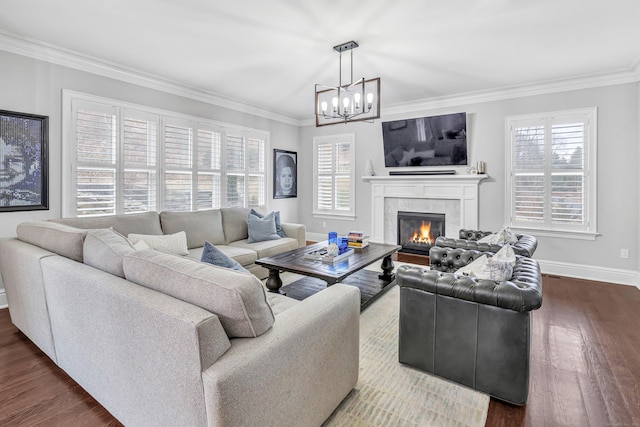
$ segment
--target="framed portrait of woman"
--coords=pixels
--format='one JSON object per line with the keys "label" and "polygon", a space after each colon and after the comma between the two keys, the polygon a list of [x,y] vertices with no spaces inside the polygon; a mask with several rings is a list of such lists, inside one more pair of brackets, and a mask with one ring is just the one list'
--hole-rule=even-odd
{"label": "framed portrait of woman", "polygon": [[274,188],[273,199],[288,198],[292,198],[297,197],[297,154],[296,152],[277,149],[274,149],[274,177],[273,182]]}
{"label": "framed portrait of woman", "polygon": [[0,114],[0,212],[13,211],[44,210],[48,209],[48,116],[43,116],[2,110]]}

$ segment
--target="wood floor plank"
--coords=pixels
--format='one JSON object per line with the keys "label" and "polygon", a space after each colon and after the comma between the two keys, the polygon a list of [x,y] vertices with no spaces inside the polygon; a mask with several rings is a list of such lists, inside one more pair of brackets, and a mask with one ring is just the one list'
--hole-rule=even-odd
{"label": "wood floor plank", "polygon": [[[635,287],[550,276],[543,276],[543,305],[533,316],[530,388],[529,398],[526,406],[515,406],[491,399],[486,425],[502,427],[527,426],[575,426],[640,425],[640,290]],[[121,426],[118,421],[60,369],[10,322],[8,309],[0,312],[0,426]]]}
{"label": "wood floor plank", "polygon": [[517,407],[491,399],[486,426],[549,426],[564,425],[571,426],[640,425],[640,291],[636,287],[551,276],[543,276],[543,306],[534,313],[532,338],[530,394],[527,406]]}

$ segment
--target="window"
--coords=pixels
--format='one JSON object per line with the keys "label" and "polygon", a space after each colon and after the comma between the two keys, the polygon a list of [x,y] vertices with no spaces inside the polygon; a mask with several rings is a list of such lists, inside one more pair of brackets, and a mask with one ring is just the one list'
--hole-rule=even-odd
{"label": "window", "polygon": [[596,233],[596,109],[584,109],[570,111],[511,117],[507,118],[507,202],[509,223],[511,227],[548,231],[553,235],[561,233],[568,237],[593,238]]}
{"label": "window", "polygon": [[252,207],[266,205],[266,160],[268,133],[226,125],[200,119],[75,93],[65,92],[65,138],[71,142],[65,149],[65,158],[72,166],[65,169],[64,215],[78,217],[167,210],[184,211],[225,207]]}
{"label": "window", "polygon": [[355,193],[354,189],[355,155],[355,138],[354,134],[339,135],[314,138],[314,215],[323,215],[355,217]]}

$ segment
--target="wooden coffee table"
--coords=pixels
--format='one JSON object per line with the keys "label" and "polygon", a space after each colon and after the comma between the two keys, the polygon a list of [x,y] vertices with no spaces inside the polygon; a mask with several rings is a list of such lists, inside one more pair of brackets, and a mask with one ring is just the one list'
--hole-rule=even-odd
{"label": "wooden coffee table", "polygon": [[[392,273],[394,267],[391,256],[401,248],[399,245],[370,243],[368,247],[361,249],[355,249],[353,254],[345,259],[334,263],[326,263],[321,261],[305,259],[304,254],[327,246],[327,241],[300,248],[271,257],[259,258],[255,263],[269,269],[269,276],[266,282],[266,286],[271,292],[282,293],[297,299],[303,299],[337,282],[358,286],[361,291],[361,309],[363,309],[390,288],[396,276]],[[285,271],[307,276],[282,288],[281,271]],[[363,269],[378,260],[382,260],[380,273]]]}

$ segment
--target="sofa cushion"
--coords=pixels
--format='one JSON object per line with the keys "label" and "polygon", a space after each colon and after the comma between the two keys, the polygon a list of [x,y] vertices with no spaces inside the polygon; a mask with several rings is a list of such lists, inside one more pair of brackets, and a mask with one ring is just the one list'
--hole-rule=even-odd
{"label": "sofa cushion", "polygon": [[88,230],[73,227],[48,221],[30,221],[21,223],[17,227],[17,235],[18,239],[79,262],[83,262],[83,242]]}
{"label": "sofa cushion", "polygon": [[173,234],[182,231],[186,231],[188,249],[203,247],[206,240],[215,245],[226,243],[222,223],[222,215],[219,209],[206,210],[189,212],[173,212],[165,211],[160,213],[160,217],[162,228],[164,234]]}
{"label": "sofa cushion", "polygon": [[276,317],[280,314],[289,309],[300,303],[300,301],[294,299],[278,293],[267,292],[267,298],[273,312]]}
{"label": "sofa cushion", "polygon": [[133,233],[156,235],[163,234],[160,224],[159,214],[155,211],[135,214],[113,215],[96,217],[76,218],[63,218],[49,220],[52,222],[63,224],[83,229],[87,229],[112,228],[124,236]]}
{"label": "sofa cushion", "polygon": [[277,240],[281,238],[276,232],[275,217],[274,211],[261,218],[250,213],[247,218],[248,232],[248,242],[251,243],[269,240]]}
{"label": "sofa cushion", "polygon": [[199,262],[188,257],[182,257],[151,250],[141,250],[124,256],[124,270],[126,279],[146,287],[159,291],[203,308],[217,315],[228,337],[256,337],[267,331],[274,324],[274,315],[267,301],[264,287],[255,276]]}
{"label": "sofa cushion", "polygon": [[205,242],[202,253],[201,257],[201,261],[204,262],[221,267],[228,268],[238,271],[243,272],[248,272],[239,262],[231,258],[218,249],[218,248],[209,242]]}
{"label": "sofa cushion", "polygon": [[[269,240],[261,242],[249,243],[247,239],[234,242],[227,246],[226,248],[231,248],[249,250],[256,254],[257,254],[256,259],[275,255],[298,248],[298,243],[297,239],[287,237],[276,240]],[[230,255],[230,253],[225,250],[226,253],[242,263],[244,265],[248,264],[243,263],[235,256]]]}
{"label": "sofa cushion", "polygon": [[141,240],[145,242],[150,248],[179,255],[189,255],[186,234],[183,230],[174,234],[166,235],[145,235],[132,233],[128,235],[128,238],[132,244],[136,244]]}
{"label": "sofa cushion", "polygon": [[124,236],[111,229],[90,230],[86,236],[83,247],[84,251],[83,259],[85,264],[117,276],[124,278],[123,263],[123,256],[136,250]]}
{"label": "sofa cushion", "polygon": [[[280,212],[281,211],[274,211],[274,216],[276,229],[276,233],[281,237],[287,237],[287,236],[283,230],[281,223]],[[250,215],[254,215],[258,217],[259,218],[263,218],[265,215],[259,212],[252,208],[251,207]]]}
{"label": "sofa cushion", "polygon": [[223,226],[226,244],[236,241],[248,238],[248,234],[247,217],[250,213],[250,209],[244,208],[221,208]]}

